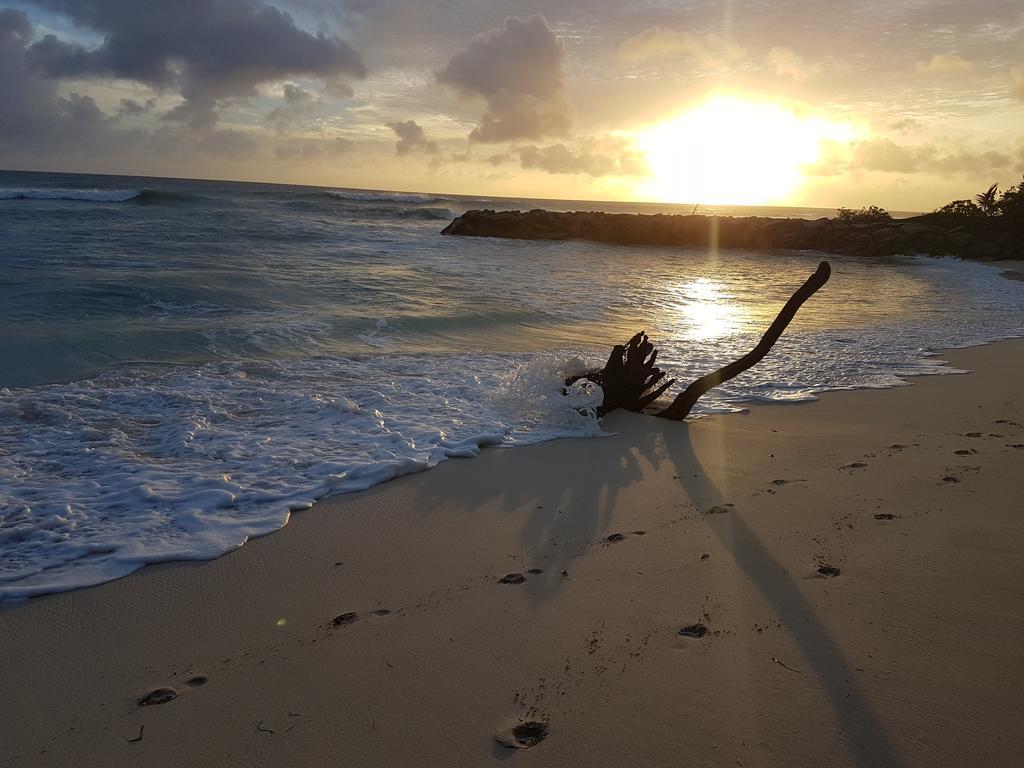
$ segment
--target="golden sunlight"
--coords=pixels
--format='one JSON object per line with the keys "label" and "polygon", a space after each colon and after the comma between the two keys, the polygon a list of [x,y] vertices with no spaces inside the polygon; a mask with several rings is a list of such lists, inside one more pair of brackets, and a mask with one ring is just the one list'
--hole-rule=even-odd
{"label": "golden sunlight", "polygon": [[824,143],[849,144],[856,135],[851,124],[831,121],[779,103],[752,100],[730,95],[719,95],[662,122],[634,132],[633,139],[651,167],[651,177],[639,183],[636,192],[637,198],[677,203],[755,205],[787,203],[803,181],[805,168],[820,160]]}
{"label": "golden sunlight", "polygon": [[668,308],[681,320],[679,331],[687,338],[695,340],[705,340],[718,338],[736,330],[740,324],[741,318],[735,305],[730,301],[731,297],[724,292],[721,284],[705,277],[668,288],[673,297],[672,306]]}

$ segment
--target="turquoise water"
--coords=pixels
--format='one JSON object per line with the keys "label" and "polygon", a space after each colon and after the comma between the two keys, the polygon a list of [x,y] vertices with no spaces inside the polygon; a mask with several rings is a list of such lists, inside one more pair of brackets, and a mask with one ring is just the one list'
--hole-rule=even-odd
{"label": "turquoise water", "polygon": [[[290,513],[329,493],[352,491],[492,445],[518,445],[567,435],[601,435],[601,426],[582,403],[561,397],[561,377],[605,356],[607,346],[645,328],[663,350],[658,360],[682,381],[691,379],[748,350],[788,296],[824,256],[816,253],[707,252],[683,249],[440,237],[451,217],[471,207],[671,211],[673,207],[494,199],[236,183],[1,172],[0,194],[0,597],[16,598],[108,580],[156,560],[214,557],[285,524]],[[1024,333],[1024,284],[1003,280],[990,265],[909,256],[882,260],[832,257],[833,279],[803,310],[769,359],[701,401],[701,411],[734,410],[749,402],[805,400],[826,389],[899,385],[905,376],[941,371],[930,352]],[[780,214],[778,209],[701,209],[704,213]],[[799,210],[791,214],[815,218],[829,211]]]}

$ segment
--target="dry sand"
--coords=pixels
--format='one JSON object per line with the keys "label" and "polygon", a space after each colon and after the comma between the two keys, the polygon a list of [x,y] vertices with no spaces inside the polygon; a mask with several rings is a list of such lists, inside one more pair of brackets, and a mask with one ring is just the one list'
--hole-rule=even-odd
{"label": "dry sand", "polygon": [[[946,355],[971,375],[921,378],[898,390],[833,393],[808,406],[770,407],[683,424],[619,413],[607,420],[616,437],[498,451],[314,506],[281,531],[214,562],[158,565],[111,584],[0,608],[0,766],[928,766],[1011,766],[1024,764],[1024,398],[1024,341],[1012,341]],[[499,746],[494,735],[526,719],[549,723],[545,739],[525,752]],[[139,697],[166,685],[178,696],[160,705],[137,706]],[[679,635],[680,629],[699,624],[708,630],[701,638]],[[510,572],[526,577],[519,583],[499,583]]]}

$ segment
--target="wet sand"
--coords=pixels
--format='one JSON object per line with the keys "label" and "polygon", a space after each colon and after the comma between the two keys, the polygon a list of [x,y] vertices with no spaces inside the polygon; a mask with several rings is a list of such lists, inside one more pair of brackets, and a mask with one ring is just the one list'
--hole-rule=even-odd
{"label": "wet sand", "polygon": [[1024,755],[1024,610],[1024,386],[1024,340],[944,354],[970,375],[924,377],[896,390],[833,393],[808,406],[774,406],[682,424],[624,413],[607,419],[616,436],[497,451],[316,505],[280,531],[213,562],[157,565],[103,586],[0,607],[0,766],[322,766],[624,766],[913,766],[1016,765]]}

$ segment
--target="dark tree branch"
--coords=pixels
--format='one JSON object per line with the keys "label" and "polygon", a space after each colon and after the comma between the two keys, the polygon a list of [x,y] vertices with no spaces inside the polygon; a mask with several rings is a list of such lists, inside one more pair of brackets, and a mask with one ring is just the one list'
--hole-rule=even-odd
{"label": "dark tree branch", "polygon": [[822,261],[817,269],[793,295],[787,302],[755,348],[741,358],[693,382],[684,392],[677,396],[671,405],[655,415],[668,419],[681,420],[687,416],[699,398],[711,389],[749,369],[765,357],[782,334],[804,302],[822,287],[828,281],[831,271],[828,261]]}
{"label": "dark tree branch", "polygon": [[[600,417],[617,408],[640,412],[650,405],[674,383],[674,379],[659,385],[666,373],[655,366],[657,352],[645,333],[641,331],[623,345],[615,345],[603,369],[566,379],[567,386],[583,377],[601,386],[604,400],[596,412]],[[791,297],[753,350],[738,360],[693,382],[666,408],[654,415],[674,420],[682,420],[689,414],[697,400],[709,390],[749,369],[765,357],[780,337],[804,302],[828,281],[831,271],[829,263],[822,261],[817,269]]]}

